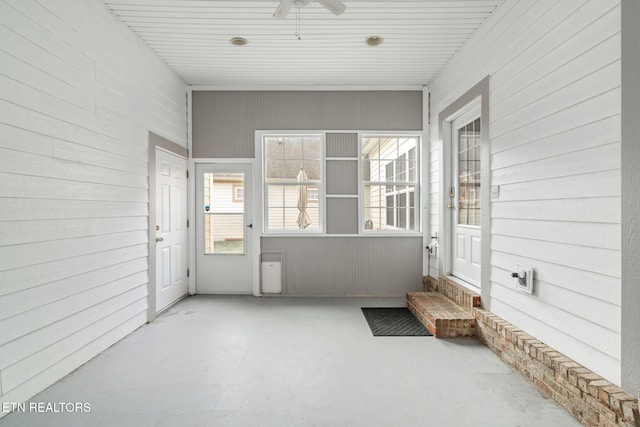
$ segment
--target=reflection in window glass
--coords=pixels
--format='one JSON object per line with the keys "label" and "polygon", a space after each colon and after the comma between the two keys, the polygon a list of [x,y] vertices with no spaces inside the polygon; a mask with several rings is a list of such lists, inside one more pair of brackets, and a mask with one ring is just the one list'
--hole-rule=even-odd
{"label": "reflection in window glass", "polygon": [[320,231],[320,216],[322,201],[320,194],[322,178],[322,135],[263,135],[264,174],[265,196],[264,200],[265,208],[265,231]]}
{"label": "reflection in window glass", "polygon": [[393,227],[395,224],[396,215],[395,214],[395,197],[392,195],[386,197],[386,224],[389,226]]}
{"label": "reflection in window glass", "polygon": [[480,120],[479,118],[458,129],[458,207],[458,224],[463,225],[476,226],[480,226],[481,214],[481,173],[480,168],[481,162],[480,153],[481,137]]}
{"label": "reflection in window glass", "polygon": [[244,209],[244,173],[226,172],[218,172],[216,173],[204,173],[204,230],[204,240],[205,254],[244,254],[244,234],[245,230]]}
{"label": "reflection in window glass", "polygon": [[409,181],[415,181],[417,178],[416,172],[417,170],[416,148],[413,148],[409,150],[408,155]]}
{"label": "reflection in window glass", "polygon": [[319,190],[317,186],[309,186],[307,187],[308,191],[308,199],[310,203],[317,202],[319,201]]}
{"label": "reflection in window glass", "polygon": [[416,196],[418,192],[418,154],[419,137],[415,136],[383,136],[370,137],[362,136],[362,168],[363,192],[362,196],[364,231],[399,230],[417,231],[420,226],[416,220]]}
{"label": "reflection in window glass", "polygon": [[395,160],[396,174],[396,180],[398,181],[405,182],[407,179],[406,171],[407,167],[407,156],[406,154],[402,154]]}
{"label": "reflection in window glass", "polygon": [[244,187],[242,186],[236,185],[233,187],[234,195],[234,202],[242,202],[244,199]]}

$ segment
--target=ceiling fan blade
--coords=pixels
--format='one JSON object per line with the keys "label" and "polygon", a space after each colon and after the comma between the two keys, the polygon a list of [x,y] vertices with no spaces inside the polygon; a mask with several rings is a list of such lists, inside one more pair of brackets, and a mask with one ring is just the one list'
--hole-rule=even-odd
{"label": "ceiling fan blade", "polygon": [[331,12],[336,15],[340,15],[341,14],[345,11],[347,7],[345,4],[338,0],[314,0],[318,3],[319,3]]}
{"label": "ceiling fan blade", "polygon": [[277,18],[285,18],[288,14],[290,10],[293,6],[295,4],[295,0],[281,0],[281,1],[276,10],[273,16]]}

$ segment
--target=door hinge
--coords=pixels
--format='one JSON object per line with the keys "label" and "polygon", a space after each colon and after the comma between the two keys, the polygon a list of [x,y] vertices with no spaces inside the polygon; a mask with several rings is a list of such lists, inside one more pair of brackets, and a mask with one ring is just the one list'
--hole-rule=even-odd
{"label": "door hinge", "polygon": [[189,179],[189,170],[186,170],[186,178]]}
{"label": "door hinge", "polygon": [[190,277],[190,271],[191,270],[187,269],[187,277]]}
{"label": "door hinge", "polygon": [[188,219],[187,218],[186,223],[187,228],[189,228],[190,223]]}

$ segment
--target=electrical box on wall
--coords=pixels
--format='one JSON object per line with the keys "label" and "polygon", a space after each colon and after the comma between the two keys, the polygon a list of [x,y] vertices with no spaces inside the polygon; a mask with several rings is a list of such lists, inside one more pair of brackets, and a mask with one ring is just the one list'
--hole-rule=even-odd
{"label": "electrical box on wall", "polygon": [[533,293],[533,269],[530,267],[517,264],[517,271],[512,273],[512,277],[517,279],[517,288],[522,291],[531,294]]}

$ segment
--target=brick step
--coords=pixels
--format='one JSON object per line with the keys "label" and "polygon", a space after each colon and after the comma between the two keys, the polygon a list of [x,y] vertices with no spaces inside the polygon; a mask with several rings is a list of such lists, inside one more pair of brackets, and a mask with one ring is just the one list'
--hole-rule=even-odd
{"label": "brick step", "polygon": [[458,305],[439,292],[411,292],[406,295],[407,306],[412,313],[419,319],[436,338],[441,338],[464,337],[475,336],[475,320],[473,314]]}

